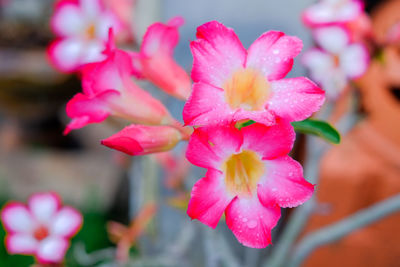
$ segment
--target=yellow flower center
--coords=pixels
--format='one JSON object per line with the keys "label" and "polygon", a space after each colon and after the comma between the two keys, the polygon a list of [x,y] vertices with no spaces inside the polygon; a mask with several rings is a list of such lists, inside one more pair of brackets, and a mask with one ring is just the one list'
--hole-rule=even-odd
{"label": "yellow flower center", "polygon": [[227,102],[232,109],[241,108],[251,111],[258,110],[263,110],[265,103],[269,97],[271,92],[270,89],[270,85],[264,75],[260,72],[256,70],[249,68],[245,69],[241,69],[235,72],[228,80],[223,86],[225,93],[225,98]]}
{"label": "yellow flower center", "polygon": [[265,167],[259,156],[254,152],[245,150],[238,154],[234,154],[227,159],[223,164],[222,169],[225,175],[225,183],[227,188],[230,193],[244,197],[251,197],[255,191],[259,180],[263,175],[265,171]]}
{"label": "yellow flower center", "polygon": [[90,24],[90,25],[86,30],[86,37],[89,39],[95,39],[96,37],[96,28],[95,24]]}

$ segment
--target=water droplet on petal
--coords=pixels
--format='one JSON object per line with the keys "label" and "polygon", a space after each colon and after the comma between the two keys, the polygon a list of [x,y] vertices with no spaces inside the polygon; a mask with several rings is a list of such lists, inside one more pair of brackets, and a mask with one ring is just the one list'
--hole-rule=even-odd
{"label": "water droplet on petal", "polygon": [[248,227],[252,229],[256,227],[257,225],[257,221],[253,220],[252,220],[248,222],[247,225]]}
{"label": "water droplet on petal", "polygon": [[247,218],[243,218],[242,220],[243,222],[247,222],[249,220]]}

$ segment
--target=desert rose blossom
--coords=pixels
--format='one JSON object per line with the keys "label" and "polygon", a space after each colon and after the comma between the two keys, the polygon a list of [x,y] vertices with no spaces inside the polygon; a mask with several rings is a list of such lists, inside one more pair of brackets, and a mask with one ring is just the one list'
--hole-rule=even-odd
{"label": "desert rose blossom", "polygon": [[343,89],[347,86],[350,79],[355,79],[363,75],[367,68],[369,63],[369,54],[367,48],[361,43],[350,43],[350,34],[345,28],[338,26],[327,26],[325,27],[320,27],[314,30],[314,36],[315,40],[320,47],[311,49],[305,53],[302,58],[302,62],[310,71],[310,75],[315,81],[319,83],[326,92],[329,99],[336,99]]}
{"label": "desert rose blossom", "polygon": [[56,193],[36,193],[29,198],[27,205],[17,202],[10,202],[5,205],[1,212],[1,219],[7,233],[5,240],[6,248],[9,254],[14,254],[33,255],[40,264],[47,264],[62,263],[66,252],[70,245],[70,239],[79,231],[82,224],[82,216],[78,211],[71,207],[67,206],[62,206],[60,198]]}
{"label": "desert rose blossom", "polygon": [[287,122],[282,121],[272,126],[267,126],[257,123],[245,127],[239,130],[232,125],[202,127],[196,128],[190,139],[186,155],[188,160],[193,164],[208,169],[206,176],[198,181],[193,187],[187,213],[192,219],[196,219],[215,229],[224,211],[227,224],[240,243],[246,246],[257,248],[263,248],[271,243],[271,230],[276,224],[280,217],[280,207],[294,207],[300,205],[310,198],[315,187],[304,179],[301,165],[286,154],[291,150],[295,137],[293,127]]}
{"label": "desert rose blossom", "polygon": [[66,72],[72,72],[76,71],[83,65],[87,63],[100,61],[105,59],[105,55],[101,53],[104,50],[108,35],[109,28],[112,27],[117,35],[120,31],[122,26],[121,22],[115,14],[105,8],[101,0],[61,0],[56,3],[51,21],[51,28],[58,38],[48,47],[48,54],[51,62],[59,71]]}
{"label": "desert rose blossom", "polygon": [[87,64],[82,69],[82,83],[83,93],[78,93],[67,103],[66,110],[67,114],[72,120],[67,126],[64,134],[68,134],[71,130],[80,128],[90,123],[98,123],[103,121],[110,115],[124,118],[134,123],[148,124],[152,125],[165,124],[170,124],[177,125],[176,120],[172,118],[165,106],[158,100],[135,84],[131,78],[132,68],[131,59],[128,53],[114,47],[112,35],[112,31],[110,31],[110,40],[105,51],[106,59],[100,62]]}
{"label": "desert rose blossom", "polygon": [[293,60],[302,49],[302,41],[296,37],[288,36],[281,32],[270,31],[263,34],[246,50],[232,29],[228,28],[216,21],[211,21],[197,28],[197,40],[191,42],[191,49],[194,59],[191,76],[194,82],[191,95],[183,110],[183,118],[186,125],[205,125],[250,119],[268,125],[274,124],[277,116],[292,121],[298,121],[306,118],[319,109],[324,100],[324,92],[308,79],[303,77],[283,79],[292,68]]}
{"label": "desert rose blossom", "polygon": [[136,0],[102,0],[107,8],[111,10],[118,18],[121,23],[121,29],[117,36],[117,40],[125,41],[128,40],[134,40],[134,34],[133,23],[135,11]]}
{"label": "desert rose blossom", "polygon": [[189,97],[191,89],[191,82],[189,76],[183,68],[177,64],[173,57],[174,48],[178,44],[179,38],[178,28],[184,23],[183,18],[179,17],[175,17],[165,24],[158,22],[151,25],[147,30],[144,36],[139,53],[133,52],[131,53],[134,70],[133,74],[138,78],[142,78],[147,79],[166,92],[180,99],[186,100]]}
{"label": "desert rose blossom", "polygon": [[135,156],[171,150],[179,141],[183,140],[183,136],[179,130],[170,126],[154,126],[134,125],[130,125],[119,132],[101,141],[102,144],[108,147],[125,153],[132,156]]}
{"label": "desert rose blossom", "polygon": [[307,8],[302,14],[303,22],[307,25],[311,27],[322,26],[326,26],[336,24],[342,24],[346,23],[353,22],[358,19],[364,12],[364,3],[360,0],[322,0]]}

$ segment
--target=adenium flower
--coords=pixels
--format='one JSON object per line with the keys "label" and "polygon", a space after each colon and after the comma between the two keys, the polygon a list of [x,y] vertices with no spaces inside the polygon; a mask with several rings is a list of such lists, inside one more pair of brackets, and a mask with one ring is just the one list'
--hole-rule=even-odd
{"label": "adenium flower", "polygon": [[311,49],[304,54],[302,58],[302,62],[306,67],[310,69],[310,76],[316,81],[321,84],[322,88],[326,91],[328,97],[334,100],[347,85],[350,79],[356,79],[365,73],[369,63],[369,54],[367,49],[362,43],[350,43],[350,35],[345,28],[338,26],[327,26],[318,28],[314,30],[314,37],[316,41],[322,49],[316,48]]}
{"label": "adenium flower", "polygon": [[135,84],[131,78],[132,68],[131,59],[128,53],[115,48],[113,44],[112,31],[110,31],[110,38],[105,53],[106,59],[100,62],[87,64],[82,69],[82,81],[83,93],[76,94],[67,104],[66,110],[67,115],[73,119],[66,128],[64,134],[66,134],[71,130],[80,128],[90,123],[98,123],[103,121],[110,115],[121,117],[129,120],[135,123],[150,124],[176,124],[176,122],[171,116],[165,106],[158,100]]}
{"label": "adenium flower", "polygon": [[169,126],[153,126],[135,125],[131,125],[119,132],[106,139],[102,140],[101,143],[106,146],[123,152],[132,156],[143,155],[151,153],[167,151],[173,148],[178,142],[182,140],[182,134],[176,128]]}
{"label": "adenium flower", "polygon": [[79,230],[82,224],[82,216],[78,211],[71,207],[67,206],[62,206],[60,198],[56,193],[38,193],[31,196],[28,201],[28,205],[17,202],[10,202],[4,206],[1,212],[1,219],[7,233],[5,241],[7,251],[11,254],[16,254],[31,255],[35,256],[38,262],[43,264],[60,263],[64,258],[66,252],[69,246],[69,241]]}
{"label": "adenium flower", "polygon": [[102,51],[104,50],[108,35],[109,28],[113,28],[116,34],[120,31],[122,24],[116,15],[109,10],[106,10],[100,0],[61,0],[56,3],[54,13],[51,19],[51,28],[58,38],[48,47],[48,53],[50,60],[57,69],[63,72],[72,72],[76,71],[83,65],[87,63],[100,61],[106,58]]}
{"label": "adenium flower", "polygon": [[197,28],[197,41],[191,42],[191,49],[194,59],[192,74],[192,78],[194,82],[192,93],[183,110],[183,118],[186,125],[208,125],[212,123],[220,123],[250,119],[268,125],[274,124],[277,117],[292,121],[304,120],[320,108],[324,100],[324,92],[308,79],[303,77],[283,79],[293,66],[293,58],[297,56],[302,48],[302,41],[296,37],[288,36],[281,32],[270,31],[263,34],[246,50],[232,29],[228,28],[216,21],[211,21]]}
{"label": "adenium flower", "polygon": [[104,4],[105,4],[106,8],[110,9],[118,18],[121,23],[121,30],[118,34],[118,40],[134,40],[134,35],[133,37],[134,32],[132,24],[133,24],[133,15],[135,14],[135,10],[136,0],[103,0]]}
{"label": "adenium flower", "polygon": [[303,203],[310,198],[315,187],[304,179],[301,165],[287,155],[291,149],[295,138],[293,127],[287,121],[281,121],[270,127],[256,123],[238,130],[234,125],[214,126],[196,128],[189,142],[186,157],[192,164],[208,169],[206,176],[198,181],[193,188],[187,212],[192,219],[196,219],[215,229],[224,211],[227,224],[240,243],[247,246],[257,248],[263,248],[271,243],[271,230],[276,224],[280,217],[280,207],[294,207]]}
{"label": "adenium flower", "polygon": [[183,18],[179,17],[174,17],[166,24],[158,22],[151,25],[145,34],[141,46],[140,53],[131,52],[133,64],[133,74],[138,78],[143,78],[150,81],[167,93],[181,99],[185,100],[189,97],[191,89],[191,82],[189,77],[185,70],[177,64],[173,57],[173,51],[179,40],[179,34],[178,29],[184,22]]}
{"label": "adenium flower", "polygon": [[307,8],[304,12],[302,16],[305,24],[312,27],[319,26],[324,26],[341,23],[346,23],[354,21],[358,19],[360,15],[362,15],[364,11],[364,3],[360,0],[322,0],[317,3]]}

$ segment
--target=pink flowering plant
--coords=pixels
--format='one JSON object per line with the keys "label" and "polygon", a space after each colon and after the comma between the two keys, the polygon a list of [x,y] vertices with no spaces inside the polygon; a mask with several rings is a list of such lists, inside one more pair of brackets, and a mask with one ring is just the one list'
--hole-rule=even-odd
{"label": "pink flowering plant", "polygon": [[[129,18],[123,7],[132,6],[135,1],[77,0],[59,0],[50,23],[57,38],[48,48],[49,57],[56,68],[64,73],[77,72],[82,84],[82,91],[76,94],[66,105],[66,114],[70,119],[64,131],[65,135],[94,123],[102,123],[108,120],[122,122],[116,133],[101,140],[101,144],[132,156],[140,156],[162,152],[153,158],[164,167],[167,187],[174,192],[189,216],[212,228],[216,228],[222,218],[239,242],[247,247],[264,248],[272,243],[272,230],[281,218],[281,208],[295,208],[312,198],[315,185],[307,181],[301,165],[289,155],[294,145],[297,132],[315,134],[333,143],[340,143],[340,134],[326,122],[309,118],[321,108],[325,100],[325,91],[307,77],[286,78],[303,46],[299,38],[277,31],[266,31],[246,49],[232,29],[214,20],[197,27],[196,39],[190,43],[193,60],[191,75],[175,61],[173,54],[179,39],[179,29],[185,21],[179,15],[165,23],[157,22],[149,26],[137,50],[118,46],[122,42],[133,39],[134,32],[127,22]],[[6,241],[8,252],[35,256],[39,264],[60,264],[69,246],[69,240],[79,230],[83,217],[73,208],[61,206],[59,197],[54,193],[34,194],[26,206],[20,203],[9,203],[3,209],[1,218],[7,232]],[[310,62],[320,61],[327,72],[342,65],[341,79],[362,75],[367,56],[364,48],[353,44],[348,35],[341,33],[345,37],[326,47],[333,55],[321,54]],[[129,258],[129,250],[156,211],[146,217],[146,225],[133,222],[129,228],[114,222],[110,233],[119,247],[117,260]],[[142,87],[138,80],[148,81],[169,96],[185,102],[182,112],[183,123],[173,116],[164,103]],[[173,154],[175,148],[181,142],[188,141],[184,154],[188,162],[207,171],[202,179],[196,174],[194,186],[188,191],[185,178],[192,175],[186,160]],[[311,77],[321,84],[320,75],[312,73]],[[362,67],[351,61],[365,60]],[[320,46],[325,46],[324,37],[321,37]],[[349,11],[345,11],[343,16],[347,21]],[[330,35],[321,31],[316,36]],[[355,4],[350,13],[358,10]]]}
{"label": "pink flowering plant", "polygon": [[55,193],[35,193],[28,200],[27,205],[19,202],[10,202],[5,205],[1,212],[1,220],[7,233],[5,240],[6,250],[11,254],[33,255],[39,264],[61,264],[70,245],[70,240],[80,229],[82,225],[82,216],[79,211],[71,207],[62,205],[60,197]]}
{"label": "pink flowering plant", "polygon": [[370,53],[367,46],[372,37],[372,31],[370,19],[364,11],[363,2],[358,0],[322,0],[307,8],[303,13],[303,23],[310,28],[317,47],[309,49],[302,57],[302,62],[306,68],[310,70],[310,75],[321,87],[326,93],[328,100],[335,101],[350,87],[352,82],[362,76],[366,71],[369,65],[370,57]]}

